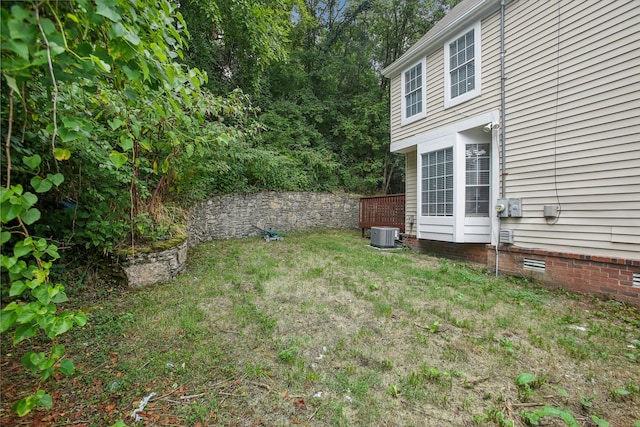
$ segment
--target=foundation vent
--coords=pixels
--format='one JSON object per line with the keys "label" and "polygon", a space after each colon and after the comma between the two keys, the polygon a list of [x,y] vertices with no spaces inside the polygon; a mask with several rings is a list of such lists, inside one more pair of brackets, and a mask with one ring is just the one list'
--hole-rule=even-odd
{"label": "foundation vent", "polygon": [[640,273],[633,273],[632,276],[632,286],[638,288],[640,288]]}
{"label": "foundation vent", "polygon": [[525,258],[523,261],[523,268],[529,270],[544,272],[546,267],[546,263],[544,260],[540,260],[532,259]]}

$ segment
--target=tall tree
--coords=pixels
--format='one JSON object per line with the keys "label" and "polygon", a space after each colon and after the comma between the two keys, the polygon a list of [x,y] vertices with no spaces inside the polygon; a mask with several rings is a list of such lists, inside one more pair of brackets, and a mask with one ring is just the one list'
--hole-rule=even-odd
{"label": "tall tree", "polygon": [[180,3],[180,9],[191,32],[190,47],[186,50],[188,64],[207,71],[209,75],[209,87],[214,93],[224,94],[241,87],[245,92],[254,93],[259,87],[262,72],[271,62],[285,60],[288,53],[288,37],[292,25],[291,16],[294,0],[186,0]]}

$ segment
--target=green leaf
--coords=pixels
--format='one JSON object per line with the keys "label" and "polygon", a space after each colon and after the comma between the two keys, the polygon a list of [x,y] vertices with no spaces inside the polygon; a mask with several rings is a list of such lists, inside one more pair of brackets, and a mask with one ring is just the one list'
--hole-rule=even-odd
{"label": "green leaf", "polygon": [[17,204],[12,204],[8,206],[4,205],[0,211],[0,221],[3,223],[7,223],[12,220],[16,218],[22,211],[22,207]]}
{"label": "green leaf", "polygon": [[11,198],[12,195],[14,194],[13,187],[11,188],[0,187],[0,203],[4,203]]}
{"label": "green leaf", "polygon": [[94,64],[98,65],[102,70],[102,71],[109,72],[111,71],[111,66],[102,60],[98,57],[94,55],[90,55],[90,58]]}
{"label": "green leaf", "polygon": [[118,169],[124,165],[128,160],[127,156],[114,150],[110,153],[109,157],[112,163],[115,165],[116,169]]}
{"label": "green leaf", "polygon": [[600,418],[595,415],[591,415],[591,420],[595,423],[597,427],[610,427],[610,423],[608,421],[600,419]]}
{"label": "green leaf", "polygon": [[10,269],[18,262],[17,258],[13,257],[9,257],[3,254],[1,258],[1,265],[8,270],[12,270]]}
{"label": "green leaf", "polygon": [[21,58],[27,60],[29,59],[29,48],[28,44],[22,41],[15,39],[10,39],[3,43],[3,48],[7,49],[14,52]]}
{"label": "green leaf", "polygon": [[134,46],[138,46],[139,45],[141,40],[140,39],[137,34],[133,33],[134,32],[126,31],[128,32],[124,34],[124,39],[126,40]]}
{"label": "green leaf", "polygon": [[25,164],[28,167],[32,170],[37,170],[37,169],[40,165],[42,160],[40,156],[36,154],[32,156],[27,156],[22,159]]}
{"label": "green leaf", "polygon": [[42,29],[46,35],[50,35],[55,33],[58,31],[57,30],[55,26],[51,20],[47,18],[44,18],[40,19],[40,25]]}
{"label": "green leaf", "polygon": [[51,349],[51,353],[50,357],[54,360],[58,360],[59,359],[64,355],[65,349],[64,345],[58,344],[57,345],[53,345]]}
{"label": "green leaf", "polygon": [[57,187],[64,181],[64,177],[61,173],[58,173],[54,174],[47,174],[47,179],[49,180]]}
{"label": "green leaf", "polygon": [[85,326],[87,322],[87,318],[85,313],[79,312],[74,315],[74,320],[79,327],[81,327]]}
{"label": "green leaf", "polygon": [[123,134],[120,138],[120,145],[124,151],[129,151],[133,149],[133,145],[134,141],[130,138]]}
{"label": "green leaf", "polygon": [[70,359],[65,359],[61,361],[60,368],[59,368],[62,373],[66,375],[72,375],[75,373],[75,369],[74,364]]}
{"label": "green leaf", "polygon": [[516,381],[516,385],[521,386],[523,386],[531,383],[536,381],[536,376],[530,373],[522,373],[517,376]]}
{"label": "green leaf", "polygon": [[96,7],[97,5],[96,12],[97,14],[105,17],[113,22],[117,22],[121,21],[121,16],[117,11],[112,8],[116,6],[116,2],[111,0],[96,0]]}
{"label": "green leaf", "polygon": [[39,176],[34,176],[31,180],[30,182],[35,191],[39,193],[43,193],[49,191],[52,187],[52,182],[46,179],[44,179]]}
{"label": "green leaf", "polygon": [[53,245],[48,245],[45,250],[46,253],[50,256],[56,259],[60,257],[60,256],[57,249],[58,249],[57,246]]}
{"label": "green leaf", "polygon": [[26,339],[30,338],[36,334],[38,330],[37,324],[33,324],[29,323],[30,324],[24,324],[18,327],[15,332],[14,337],[13,344],[15,345]]}
{"label": "green leaf", "polygon": [[32,244],[30,244],[26,239],[21,241],[20,241],[15,244],[13,249],[14,255],[17,259],[18,258],[22,257],[32,252],[34,248]]}
{"label": "green leaf", "polygon": [[149,67],[146,61],[143,57],[139,57],[139,64],[143,74],[144,80],[145,81],[149,81],[150,73]]}
{"label": "green leaf", "polygon": [[560,387],[555,387],[559,394],[564,397],[566,398],[570,397],[569,396],[568,392],[564,389]]}
{"label": "green leaf", "polygon": [[68,317],[62,318],[57,318],[50,329],[48,336],[53,339],[53,338],[66,332],[73,327],[73,319]]}
{"label": "green leaf", "polygon": [[3,333],[15,325],[18,315],[14,310],[7,310],[5,307],[0,314],[0,332]]}
{"label": "green leaf", "polygon": [[30,395],[18,401],[12,405],[12,410],[18,414],[18,416],[22,417],[28,414],[35,406],[35,399],[33,395]]}
{"label": "green leaf", "polygon": [[17,85],[15,78],[6,74],[3,74],[6,80],[8,85],[20,99],[22,99],[22,95]]}
{"label": "green leaf", "polygon": [[32,290],[32,295],[37,298],[40,303],[44,306],[48,305],[50,303],[51,299],[48,290],[45,286],[40,286]]}
{"label": "green leaf", "polygon": [[31,325],[31,321],[38,315],[38,310],[42,306],[36,302],[32,302],[28,304],[21,306],[21,310],[17,310],[18,316],[17,322],[24,325]]}
{"label": "green leaf", "polygon": [[523,415],[531,425],[539,425],[539,419],[547,416],[551,416],[561,418],[565,423],[569,427],[579,427],[579,425],[571,413],[567,410],[561,409],[554,407],[546,406],[543,408],[530,413],[528,412],[524,412]]}
{"label": "green leaf", "polygon": [[21,280],[17,280],[12,283],[9,294],[11,296],[18,296],[22,294],[27,288],[27,283]]}
{"label": "green leaf", "polygon": [[1,231],[0,234],[0,245],[2,245],[8,242],[11,238],[11,233],[6,231]]}
{"label": "green leaf", "polygon": [[65,292],[64,291],[60,291],[53,295],[52,298],[52,302],[57,304],[61,303],[69,301],[68,300],[68,298]]}
{"label": "green leaf", "polygon": [[71,155],[71,154],[70,150],[56,147],[54,151],[54,156],[56,160],[61,161],[70,159]]}
{"label": "green leaf", "polygon": [[47,409],[51,409],[52,405],[52,397],[48,394],[43,391],[44,390],[39,390],[36,394],[35,399],[36,397],[36,404],[43,407]]}
{"label": "green leaf", "polygon": [[38,200],[37,196],[32,193],[28,192],[27,192],[22,195],[22,207],[26,209],[34,205]]}
{"label": "green leaf", "polygon": [[114,120],[108,120],[108,123],[110,127],[112,130],[116,130],[122,126],[125,122],[125,121],[119,118],[115,118]]}
{"label": "green leaf", "polygon": [[25,224],[30,225],[36,222],[40,219],[41,215],[40,211],[38,209],[34,208],[30,208],[27,212],[21,215],[21,219]]}

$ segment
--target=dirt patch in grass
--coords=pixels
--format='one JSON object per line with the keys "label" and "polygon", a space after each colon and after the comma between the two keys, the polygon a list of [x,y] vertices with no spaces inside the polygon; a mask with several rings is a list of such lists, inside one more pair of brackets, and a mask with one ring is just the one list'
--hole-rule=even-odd
{"label": "dirt patch in grass", "polygon": [[382,251],[370,247],[354,232],[326,231],[290,235],[280,242],[265,242],[258,239],[212,242],[191,251],[188,271],[170,284],[109,297],[91,309],[89,326],[65,337],[67,348],[79,367],[77,375],[47,385],[55,398],[53,411],[37,411],[20,420],[10,415],[10,403],[34,385],[19,364],[20,350],[2,345],[2,425],[109,425],[120,420],[132,426],[131,412],[153,392],[139,425],[312,426],[414,426],[523,425],[534,422],[544,425],[594,425],[632,426],[640,421],[640,316],[637,309],[616,302],[547,290],[526,281],[495,277],[475,266],[433,258],[404,250]]}

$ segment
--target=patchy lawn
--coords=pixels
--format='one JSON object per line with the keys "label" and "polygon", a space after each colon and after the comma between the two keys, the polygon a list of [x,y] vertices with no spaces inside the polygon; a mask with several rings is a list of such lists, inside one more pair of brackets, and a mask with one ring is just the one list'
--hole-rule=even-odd
{"label": "patchy lawn", "polygon": [[52,411],[37,410],[20,420],[10,414],[10,405],[34,384],[19,366],[20,350],[2,344],[1,425],[109,425],[120,421],[133,426],[132,412],[144,405],[138,425],[177,426],[291,426],[423,426],[520,425],[538,422],[542,425],[617,426],[640,425],[640,315],[637,309],[620,303],[544,289],[526,281],[495,277],[481,268],[399,250],[376,250],[352,231],[318,231],[287,235],[283,241],[265,242],[259,238],[211,242],[191,251],[188,271],[171,283],[138,291],[115,290],[103,298],[82,302],[91,323],[65,336],[67,349],[77,364],[78,373],[46,385],[55,398]]}

